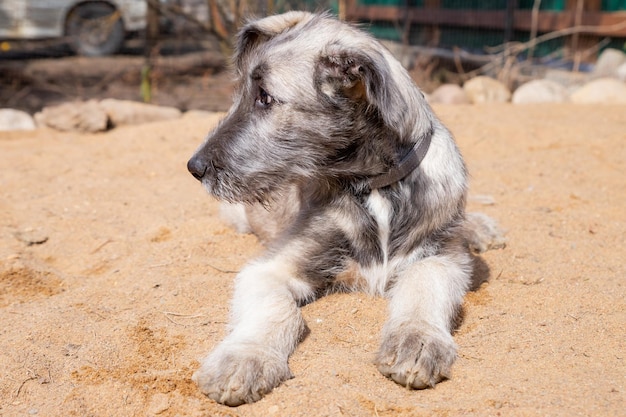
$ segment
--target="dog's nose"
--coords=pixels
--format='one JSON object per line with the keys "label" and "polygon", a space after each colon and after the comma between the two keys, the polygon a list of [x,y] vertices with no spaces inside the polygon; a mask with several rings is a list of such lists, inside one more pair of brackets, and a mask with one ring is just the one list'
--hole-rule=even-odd
{"label": "dog's nose", "polygon": [[201,180],[205,174],[207,169],[207,165],[195,154],[187,163],[187,169],[196,179]]}

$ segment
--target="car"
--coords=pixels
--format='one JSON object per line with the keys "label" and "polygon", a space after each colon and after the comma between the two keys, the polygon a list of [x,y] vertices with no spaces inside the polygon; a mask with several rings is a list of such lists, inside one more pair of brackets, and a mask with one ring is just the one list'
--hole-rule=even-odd
{"label": "car", "polygon": [[0,40],[28,40],[54,38],[67,38],[70,46],[77,54],[88,56],[101,56],[114,54],[120,50],[126,37],[132,33],[146,28],[147,0],[0,0]]}

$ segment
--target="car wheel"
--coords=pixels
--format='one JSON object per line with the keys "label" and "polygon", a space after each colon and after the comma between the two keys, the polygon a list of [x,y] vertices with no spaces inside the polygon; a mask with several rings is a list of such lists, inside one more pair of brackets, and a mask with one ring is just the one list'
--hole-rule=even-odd
{"label": "car wheel", "polygon": [[66,22],[66,34],[70,40],[70,45],[77,54],[88,56],[102,56],[117,53],[123,44],[125,36],[125,32],[120,13],[112,6],[106,3],[98,2],[90,2],[78,6],[69,13]]}

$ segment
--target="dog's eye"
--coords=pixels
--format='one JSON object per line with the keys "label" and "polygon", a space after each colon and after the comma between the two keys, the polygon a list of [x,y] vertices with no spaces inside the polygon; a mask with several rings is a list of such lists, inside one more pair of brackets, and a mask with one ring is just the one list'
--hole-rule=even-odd
{"label": "dog's eye", "polygon": [[259,90],[258,94],[256,98],[255,105],[260,108],[267,108],[272,104],[274,100],[273,99],[263,88],[259,88]]}

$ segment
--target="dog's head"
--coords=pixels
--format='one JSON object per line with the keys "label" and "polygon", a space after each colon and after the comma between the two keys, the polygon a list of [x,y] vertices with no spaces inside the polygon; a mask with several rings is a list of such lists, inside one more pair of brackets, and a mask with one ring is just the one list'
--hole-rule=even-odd
{"label": "dog's head", "polygon": [[233,105],[228,114],[188,162],[188,169],[216,197],[230,201],[245,202],[263,201],[284,184],[296,182],[317,182],[355,184],[387,171],[412,144],[412,139],[431,128],[432,119],[425,100],[406,72],[383,46],[366,33],[324,14],[319,15],[302,12],[292,12],[247,23],[239,33],[234,61],[238,82]]}

